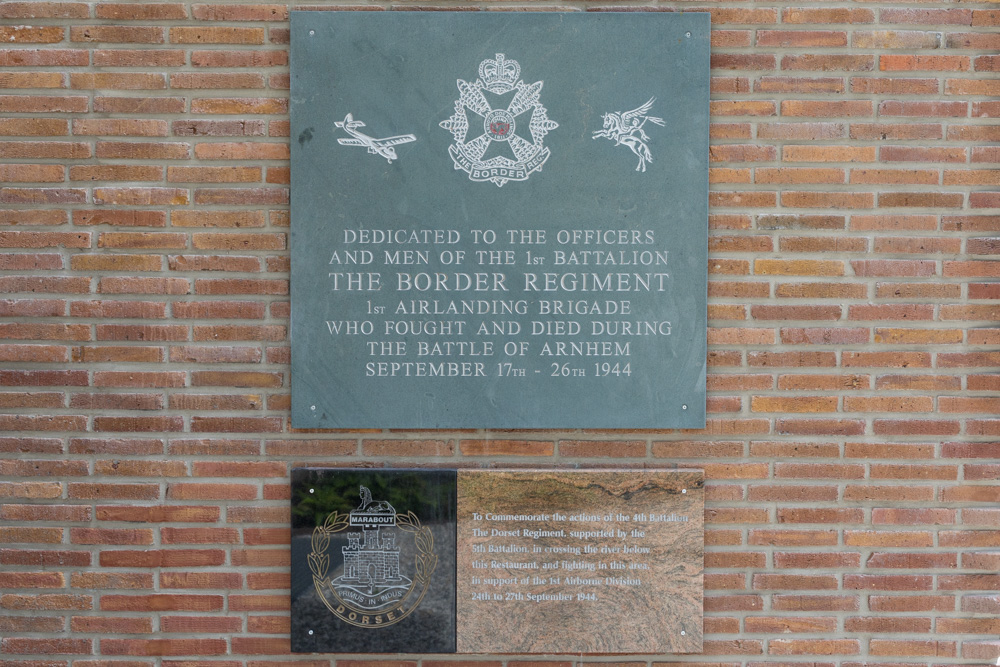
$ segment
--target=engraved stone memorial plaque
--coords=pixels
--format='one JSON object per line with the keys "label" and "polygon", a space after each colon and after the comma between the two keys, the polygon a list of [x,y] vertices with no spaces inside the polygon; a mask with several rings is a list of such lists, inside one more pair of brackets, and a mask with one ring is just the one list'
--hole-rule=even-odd
{"label": "engraved stone memorial plaque", "polygon": [[291,648],[293,652],[380,653],[664,654],[701,652],[702,642],[704,510],[703,473],[698,470],[465,470],[295,469],[292,474]]}
{"label": "engraved stone memorial plaque", "polygon": [[291,253],[292,423],[297,428],[700,428],[705,421],[709,21],[707,13],[291,12]]}

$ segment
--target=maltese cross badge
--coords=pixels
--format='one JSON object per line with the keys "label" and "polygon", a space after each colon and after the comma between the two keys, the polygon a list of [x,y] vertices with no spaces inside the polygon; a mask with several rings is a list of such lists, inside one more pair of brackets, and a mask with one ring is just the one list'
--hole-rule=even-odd
{"label": "maltese cross badge", "polygon": [[540,170],[550,155],[550,150],[542,145],[547,132],[559,127],[557,123],[549,119],[545,108],[539,101],[543,81],[527,84],[519,79],[520,67],[517,61],[507,59],[504,54],[496,54],[495,59],[484,60],[479,67],[479,78],[473,83],[458,79],[459,98],[455,103],[455,113],[447,120],[440,122],[441,127],[452,132],[455,142],[448,148],[455,168],[465,171],[473,181],[489,181],[501,188],[507,181],[524,181],[534,172]]}

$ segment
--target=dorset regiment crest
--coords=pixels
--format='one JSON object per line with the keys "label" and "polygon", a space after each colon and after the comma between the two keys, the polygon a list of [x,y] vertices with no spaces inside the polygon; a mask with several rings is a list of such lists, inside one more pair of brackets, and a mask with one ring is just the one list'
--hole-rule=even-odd
{"label": "dorset regiment crest", "polygon": [[[316,591],[330,611],[342,620],[354,626],[370,628],[392,625],[409,615],[420,603],[426,593],[437,562],[432,531],[423,525],[413,512],[399,513],[387,501],[374,501],[368,488],[360,486],[360,506],[348,513],[332,512],[321,525],[314,528],[308,561]],[[347,540],[339,547],[344,561],[342,568],[331,577],[328,549],[333,535]],[[415,553],[411,561],[404,557],[406,553]],[[350,528],[361,529],[343,533]]]}
{"label": "dorset regiment crest", "polygon": [[496,54],[495,59],[483,60],[479,67],[479,77],[473,84],[458,78],[459,99],[455,103],[455,113],[447,120],[440,122],[441,127],[452,132],[455,142],[448,148],[455,168],[465,171],[473,181],[491,181],[501,188],[507,181],[524,181],[534,172],[540,170],[550,155],[550,150],[542,145],[547,132],[559,127],[557,123],[549,119],[545,108],[538,99],[544,82],[538,81],[529,85],[519,79],[520,67],[517,61],[507,59],[504,54]]}

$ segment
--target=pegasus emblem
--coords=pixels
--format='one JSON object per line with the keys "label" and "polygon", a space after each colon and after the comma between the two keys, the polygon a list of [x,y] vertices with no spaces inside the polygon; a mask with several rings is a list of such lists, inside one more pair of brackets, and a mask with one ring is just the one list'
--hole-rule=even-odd
{"label": "pegasus emblem", "polygon": [[602,138],[607,138],[614,141],[616,146],[621,145],[627,145],[640,159],[635,171],[646,172],[646,162],[652,162],[652,155],[646,142],[650,141],[650,137],[644,132],[643,127],[647,121],[663,127],[665,123],[662,118],[648,115],[656,98],[652,96],[646,103],[639,107],[627,112],[611,112],[603,115],[604,125],[602,130],[593,133],[593,139]]}

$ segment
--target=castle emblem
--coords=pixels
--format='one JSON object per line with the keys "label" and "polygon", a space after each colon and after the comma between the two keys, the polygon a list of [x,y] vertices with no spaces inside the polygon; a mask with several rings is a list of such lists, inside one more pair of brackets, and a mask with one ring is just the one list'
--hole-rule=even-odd
{"label": "castle emblem", "polygon": [[628,146],[639,159],[636,171],[646,172],[646,162],[652,162],[652,155],[647,143],[651,138],[644,132],[643,127],[647,121],[656,125],[663,126],[666,122],[661,118],[649,115],[656,97],[649,99],[646,103],[635,109],[625,112],[614,112],[603,114],[604,129],[593,133],[593,139],[602,138],[607,138],[615,142],[615,146],[624,145]]}
{"label": "castle emblem", "polygon": [[344,563],[343,574],[332,581],[334,587],[342,597],[362,597],[362,603],[369,607],[373,604],[369,598],[378,590],[382,597],[394,597],[398,594],[388,591],[404,591],[411,583],[410,579],[400,574],[399,547],[395,542],[396,534],[393,528],[396,524],[394,508],[386,501],[373,502],[369,490],[362,485],[361,490],[362,502],[360,507],[349,513],[349,525],[361,527],[361,532],[347,533],[348,545],[341,548]]}
{"label": "castle emblem", "polygon": [[539,100],[543,82],[539,81],[529,85],[519,79],[520,67],[517,61],[507,59],[504,54],[496,54],[495,59],[483,60],[479,67],[479,77],[473,84],[458,78],[459,99],[455,103],[455,114],[438,125],[452,133],[455,141],[448,149],[456,170],[464,170],[472,181],[489,181],[501,187],[509,181],[525,181],[533,172],[541,170],[551,151],[542,144],[548,132],[559,126],[548,118],[546,109]]}
{"label": "castle emblem", "polygon": [[[387,501],[373,501],[370,489],[360,486],[360,506],[346,514],[333,511],[324,523],[313,530],[312,547],[308,560],[316,589],[330,611],[343,620],[355,626],[372,628],[394,624],[406,617],[419,605],[425,594],[438,560],[433,550],[433,535],[412,512],[401,514]],[[341,538],[340,553],[344,562],[337,577],[329,577],[330,559],[328,549],[334,535]],[[401,561],[402,546],[397,540],[400,534],[411,537],[416,554],[411,564]],[[350,527],[361,530],[346,532]]]}

